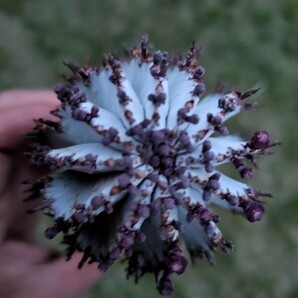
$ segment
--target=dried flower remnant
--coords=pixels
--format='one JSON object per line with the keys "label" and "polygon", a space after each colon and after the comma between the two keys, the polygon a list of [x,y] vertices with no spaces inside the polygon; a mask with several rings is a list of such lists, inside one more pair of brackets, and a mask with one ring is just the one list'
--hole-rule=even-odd
{"label": "dried flower remnant", "polygon": [[251,222],[260,220],[264,211],[261,197],[271,195],[254,189],[245,183],[230,178],[217,170],[217,166],[226,163],[232,163],[242,179],[248,179],[254,174],[249,164],[255,165],[257,156],[265,154],[277,142],[271,142],[266,131],[256,132],[247,142],[230,135],[223,122],[241,111],[255,106],[246,99],[258,90],[244,92],[232,91],[227,94],[216,93],[199,99],[206,88],[202,80],[206,69],[196,64],[201,50],[193,43],[185,59],[177,62],[169,61],[166,53],[159,51],[152,53],[148,50],[146,37],[131,51],[129,59],[119,60],[111,55],[106,56],[102,67],[77,66],[71,63],[66,63],[73,73],[66,83],[57,85],[54,90],[62,104],[52,113],[61,119],[58,123],[38,118],[36,127],[31,135],[37,144],[29,155],[35,164],[50,167],[51,171],[49,175],[31,184],[28,199],[36,199],[41,193],[44,201],[38,208],[55,218],[55,224],[46,230],[45,235],[51,239],[61,232],[68,247],[68,259],[76,250],[83,253],[79,268],[86,263],[98,262],[100,271],[105,271],[121,256],[125,256],[127,261],[127,276],[134,276],[136,281],[146,272],[154,273],[158,291],[165,296],[173,291],[171,275],[183,273],[188,262],[181,244],[184,243],[192,259],[205,256],[209,262],[213,263],[212,251],[218,249],[228,252],[233,249],[232,243],[224,239],[218,225],[220,217],[212,213],[212,206],[216,205],[242,214]]}

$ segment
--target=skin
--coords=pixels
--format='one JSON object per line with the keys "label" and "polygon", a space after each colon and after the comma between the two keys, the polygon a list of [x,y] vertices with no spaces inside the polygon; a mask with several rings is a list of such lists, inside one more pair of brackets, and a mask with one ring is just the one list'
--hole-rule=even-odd
{"label": "skin", "polygon": [[60,255],[37,243],[35,237],[35,232],[38,214],[28,214],[27,210],[34,205],[23,202],[25,186],[21,184],[21,180],[36,178],[42,175],[40,171],[28,165],[28,161],[21,154],[27,146],[23,140],[23,135],[31,131],[34,126],[33,118],[55,119],[48,113],[59,104],[53,92],[45,90],[28,91],[24,90],[18,90],[0,93],[0,297],[12,298],[17,297],[27,298],[36,297],[50,298],[57,297],[68,298],[85,297],[88,290],[99,277],[99,273],[95,265],[85,265],[83,269],[78,270],[77,265],[81,258],[81,254],[75,254],[70,261],[66,262],[64,255]]}

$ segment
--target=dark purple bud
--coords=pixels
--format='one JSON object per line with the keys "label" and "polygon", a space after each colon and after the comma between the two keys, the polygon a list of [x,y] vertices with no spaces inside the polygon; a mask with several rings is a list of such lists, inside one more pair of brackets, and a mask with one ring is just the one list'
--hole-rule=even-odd
{"label": "dark purple bud", "polygon": [[175,175],[176,173],[177,177],[182,177],[184,174],[186,170],[186,168],[184,167],[180,167],[182,166],[178,167],[180,166],[176,166],[174,172],[175,170]]}
{"label": "dark purple bud", "polygon": [[160,280],[158,285],[157,288],[160,294],[166,296],[170,295],[173,291],[173,286],[171,280],[168,278],[164,278],[163,276]]}
{"label": "dark purple bud", "polygon": [[87,112],[84,111],[79,108],[76,109],[72,111],[72,115],[73,119],[80,121],[85,121],[88,115]]}
{"label": "dark purple bud", "polygon": [[187,114],[189,111],[189,109],[185,107],[180,109],[179,109],[177,113],[177,116],[180,118],[184,119],[187,115]]}
{"label": "dark purple bud", "polygon": [[222,118],[219,116],[214,116],[210,113],[208,113],[207,116],[207,121],[212,125],[216,127],[221,125],[222,123]]}
{"label": "dark purple bud", "polygon": [[93,105],[91,109],[91,115],[94,117],[98,115],[99,109],[98,107]]}
{"label": "dark purple bud", "polygon": [[198,83],[195,87],[193,91],[193,93],[194,95],[199,97],[203,92],[204,94],[206,87],[205,89],[205,84],[201,83]]}
{"label": "dark purple bud", "polygon": [[160,163],[160,157],[157,155],[155,155],[151,157],[149,162],[150,162],[151,165],[155,168],[159,167]]}
{"label": "dark purple bud", "polygon": [[214,117],[213,117],[212,121],[212,125],[217,126],[221,125],[222,123],[222,118],[220,116],[216,116]]}
{"label": "dark purple bud", "polygon": [[209,113],[207,115],[207,120],[211,125],[212,123],[212,121],[214,117],[213,114]]}
{"label": "dark purple bud", "polygon": [[164,104],[166,99],[166,94],[163,92],[159,92],[156,96],[156,104],[161,105],[159,104]]}
{"label": "dark purple bud", "polygon": [[173,175],[174,171],[174,169],[172,168],[166,168],[163,173],[166,177],[171,177]]}
{"label": "dark purple bud", "polygon": [[91,206],[93,210],[94,210],[100,207],[104,204],[105,200],[103,196],[94,196],[96,197],[92,198],[91,202]]}
{"label": "dark purple bud", "polygon": [[120,187],[122,188],[126,188],[131,182],[130,176],[124,173],[125,174],[121,174],[118,178],[118,182]]}
{"label": "dark purple bud", "polygon": [[119,133],[118,130],[112,127],[110,127],[108,131],[108,133],[109,137],[113,140],[117,137]]}
{"label": "dark purple bud", "polygon": [[51,239],[53,239],[60,231],[59,227],[55,224],[55,225],[49,228],[48,228],[45,230],[45,234],[46,238]]}
{"label": "dark purple bud", "polygon": [[112,143],[112,139],[110,137],[106,136],[104,137],[103,137],[101,141],[104,146],[107,146],[111,144]]}
{"label": "dark purple bud", "polygon": [[232,196],[227,199],[230,205],[234,207],[239,206],[240,201],[238,197],[234,196]]}
{"label": "dark purple bud", "polygon": [[225,106],[226,102],[224,98],[220,98],[218,102],[218,107],[222,109],[225,109]]}
{"label": "dark purple bud", "polygon": [[172,167],[171,168],[174,166],[175,159],[171,157],[166,157],[162,158],[162,163],[164,167],[168,168]]}
{"label": "dark purple bud", "polygon": [[211,148],[211,142],[207,140],[203,142],[202,151],[204,154],[207,150],[208,152]]}
{"label": "dark purple bud", "polygon": [[251,139],[250,143],[250,147],[254,149],[266,149],[270,145],[269,134],[265,131],[257,131],[253,136]]}
{"label": "dark purple bud", "polygon": [[218,180],[220,179],[220,173],[216,173],[209,177],[210,181],[211,179]]}
{"label": "dark purple bud", "polygon": [[143,128],[144,128],[148,127],[151,122],[149,119],[144,119],[141,123]]}
{"label": "dark purple bud", "polygon": [[160,51],[156,51],[155,53],[154,51],[153,58],[153,63],[156,64],[160,63],[163,57],[163,53]]}
{"label": "dark purple bud", "polygon": [[141,123],[138,124],[132,127],[127,130],[126,134],[130,136],[135,136],[135,135],[139,136],[143,134],[144,129]]}
{"label": "dark purple bud", "polygon": [[207,183],[206,188],[211,191],[215,191],[219,189],[220,188],[220,184],[219,184],[218,180],[214,179],[210,179]]}
{"label": "dark purple bud", "polygon": [[205,163],[206,162],[209,162],[213,160],[214,160],[215,156],[213,152],[212,151],[208,151],[203,154],[204,158]]}
{"label": "dark purple bud", "polygon": [[123,235],[123,236],[119,242],[118,245],[122,248],[126,250],[130,248],[133,245],[134,241],[133,237],[129,235]]}
{"label": "dark purple bud", "polygon": [[259,221],[261,218],[265,210],[262,204],[257,202],[245,202],[241,204],[243,208],[243,210],[247,219],[251,222]]}
{"label": "dark purple bud", "polygon": [[124,105],[128,103],[129,102],[129,98],[125,92],[121,89],[119,89],[117,94],[119,99],[120,104],[124,104]]}
{"label": "dark purple bud", "polygon": [[205,169],[207,173],[212,173],[215,167],[214,166],[212,163],[209,162],[205,164]]}
{"label": "dark purple bud", "polygon": [[204,201],[209,201],[211,196],[211,192],[207,190],[205,190],[204,189],[203,194],[202,196]]}
{"label": "dark purple bud", "polygon": [[240,173],[241,178],[248,179],[252,177],[253,175],[253,169],[248,167],[242,167],[244,168],[240,169],[239,173]]}
{"label": "dark purple bud", "polygon": [[139,205],[138,208],[138,213],[141,217],[146,218],[148,218],[150,214],[150,209],[147,205],[141,204],[143,205]]}
{"label": "dark purple bud", "polygon": [[217,131],[223,136],[227,136],[229,133],[229,131],[227,127],[220,127]]}
{"label": "dark purple bud", "polygon": [[163,130],[158,130],[160,131],[153,131],[151,135],[151,138],[154,143],[162,143],[160,142],[164,141],[165,137],[165,134]]}
{"label": "dark purple bud", "polygon": [[194,75],[193,74],[194,79],[200,79],[204,76],[205,72],[205,70],[202,66],[198,66],[195,70]]}
{"label": "dark purple bud", "polygon": [[194,115],[188,116],[186,117],[185,120],[186,121],[193,124],[197,124],[199,122],[199,118],[197,114],[192,114]]}
{"label": "dark purple bud", "polygon": [[152,102],[153,103],[155,103],[156,99],[156,98],[155,94],[152,93],[148,95],[148,100]]}
{"label": "dark purple bud", "polygon": [[179,140],[181,144],[183,147],[184,148],[190,145],[190,140],[188,135],[187,132],[181,132],[179,138]]}
{"label": "dark purple bud", "polygon": [[57,95],[58,99],[62,101],[66,99],[70,96],[71,92],[69,88],[65,86],[61,83],[59,84],[58,84],[54,87],[54,91]]}
{"label": "dark purple bud", "polygon": [[161,156],[169,156],[170,153],[172,149],[170,145],[166,144],[160,146],[158,151]]}
{"label": "dark purple bud", "polygon": [[133,160],[129,155],[128,157],[127,155],[123,157],[122,160],[122,164],[127,168],[131,168],[133,164]]}
{"label": "dark purple bud", "polygon": [[186,268],[188,263],[186,259],[181,253],[177,253],[170,256],[166,259],[166,266],[172,273],[181,274],[185,271]]}
{"label": "dark purple bud", "polygon": [[208,209],[201,207],[199,212],[199,217],[202,224],[206,224],[210,222],[213,218],[213,215],[212,214]]}

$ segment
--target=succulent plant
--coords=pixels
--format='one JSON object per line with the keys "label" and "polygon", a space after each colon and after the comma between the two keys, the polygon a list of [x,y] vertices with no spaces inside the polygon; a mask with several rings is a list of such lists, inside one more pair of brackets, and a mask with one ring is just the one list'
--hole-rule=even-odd
{"label": "succulent plant", "polygon": [[127,261],[127,276],[134,276],[136,281],[146,272],[154,272],[157,288],[162,295],[169,295],[173,290],[171,275],[183,273],[188,263],[187,258],[181,244],[187,249],[192,259],[205,256],[209,262],[213,263],[212,251],[220,249],[226,252],[234,249],[232,244],[224,238],[218,226],[221,217],[212,213],[212,207],[216,205],[243,215],[250,222],[259,221],[264,213],[264,207],[261,198],[271,194],[255,190],[244,182],[237,181],[218,171],[217,166],[230,162],[243,179],[249,179],[253,174],[252,167],[247,164],[256,165],[256,156],[265,154],[277,142],[271,142],[266,131],[257,131],[248,142],[229,134],[228,129],[223,125],[226,120],[243,110],[255,107],[247,99],[258,90],[243,92],[233,90],[227,93],[217,92],[200,99],[205,90],[203,79],[205,69],[197,64],[201,49],[193,43],[185,59],[170,59],[166,53],[161,51],[152,52],[148,49],[147,39],[143,38],[128,54],[126,58],[120,60],[111,55],[106,56],[102,67],[78,66],[72,63],[66,63],[73,73],[71,77],[66,78],[66,83],[57,85],[54,90],[62,104],[51,112],[60,119],[56,122],[42,119],[36,119],[36,126],[31,136],[36,142],[30,155],[31,159],[37,165],[50,167],[50,174],[30,184],[30,200],[42,195],[43,201],[38,208],[55,219],[54,225],[46,230],[45,235],[50,239],[63,232],[63,242],[67,245],[68,259],[76,251],[83,252],[79,268],[86,262],[98,262],[98,268],[105,272],[119,257],[124,256]]}

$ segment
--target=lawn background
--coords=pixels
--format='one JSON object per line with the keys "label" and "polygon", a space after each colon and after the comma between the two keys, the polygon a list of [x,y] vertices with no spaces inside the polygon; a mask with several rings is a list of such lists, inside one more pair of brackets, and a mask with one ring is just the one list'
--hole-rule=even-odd
{"label": "lawn background", "polygon": [[[298,2],[294,0],[252,0],[248,1],[218,0],[203,1],[195,0],[108,0],[104,1],[62,0],[0,0],[0,89],[19,88],[52,88],[66,71],[61,62],[68,59],[82,64],[88,60],[95,64],[100,64],[104,53],[110,52],[121,54],[121,45],[131,46],[145,33],[149,34],[151,43],[158,49],[186,53],[193,39],[205,48],[199,63],[207,69],[205,80],[207,90],[212,91],[218,82],[224,82],[229,86],[243,91],[255,86],[262,86],[262,93],[257,98],[259,105],[258,110],[244,113],[229,122],[231,132],[240,133],[243,138],[249,138],[255,130],[262,129],[270,131],[273,140],[278,139],[284,144],[275,150],[276,155],[260,158],[259,169],[250,183],[256,187],[274,193],[274,198],[269,200],[264,218],[261,222],[250,224],[241,217],[236,217],[226,212],[218,211],[225,219],[220,225],[227,238],[231,240],[238,250],[231,255],[216,254],[216,265],[214,269],[204,262],[199,261],[182,276],[175,278],[175,293],[171,296],[176,298],[201,297],[285,297],[298,298],[298,156],[297,152],[298,142]],[[158,297],[152,276],[146,276],[136,287],[132,280],[126,281],[124,273],[124,265],[120,264],[113,267],[89,293],[89,297],[143,297]]]}

